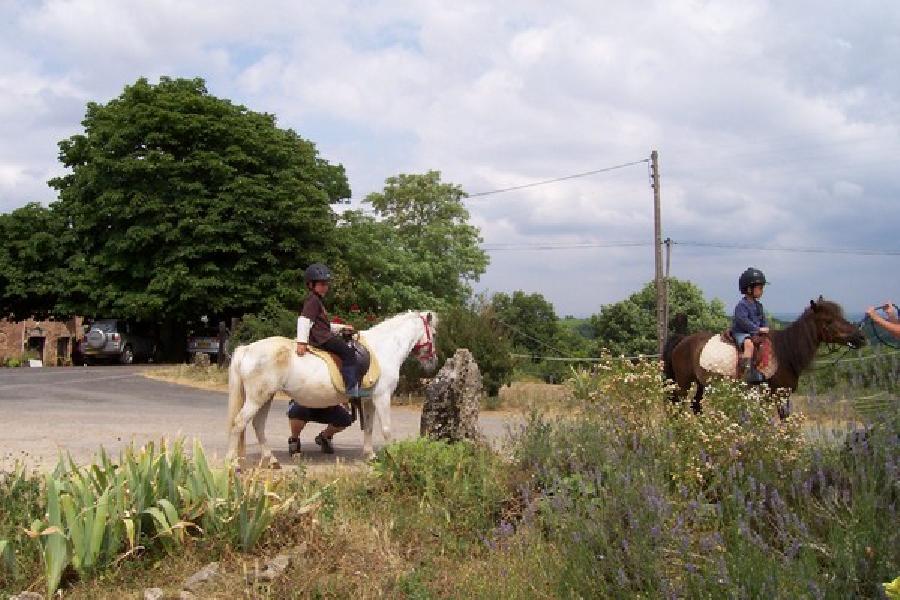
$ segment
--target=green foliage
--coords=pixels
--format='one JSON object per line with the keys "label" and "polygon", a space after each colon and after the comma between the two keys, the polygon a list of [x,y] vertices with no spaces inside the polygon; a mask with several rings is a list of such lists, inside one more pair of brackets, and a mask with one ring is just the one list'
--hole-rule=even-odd
{"label": "green foliage", "polygon": [[229,341],[231,351],[239,345],[248,344],[261,339],[274,336],[284,336],[292,339],[296,336],[297,316],[297,311],[286,308],[278,302],[269,301],[259,313],[244,315],[237,328],[233,331]]}
{"label": "green foliage", "polygon": [[68,223],[72,243],[62,310],[84,314],[109,314],[141,320],[190,320],[200,314],[238,314],[259,310],[269,297],[287,298],[301,286],[303,268],[313,260],[327,255],[334,230],[334,217],[329,205],[350,195],[342,166],[330,165],[318,155],[314,145],[290,130],[278,129],[273,116],[254,112],[209,94],[202,80],[162,78],[157,85],[140,78],[107,104],[89,103],[83,125],[85,131],[60,142],[60,160],[71,172],[50,182],[61,195],[51,209]]}
{"label": "green foliage", "polygon": [[434,309],[445,304],[430,282],[427,267],[421,262],[427,259],[419,255],[403,240],[400,232],[386,220],[377,220],[358,211],[347,211],[339,225],[336,241],[340,247],[332,263],[334,277],[330,301],[336,310],[345,314],[354,305],[367,314],[389,315],[408,310]]}
{"label": "green foliage", "polygon": [[37,203],[30,203],[7,214],[0,214],[0,316],[11,315],[19,319],[35,316],[40,318],[49,315],[56,306],[61,290],[59,282],[65,274],[66,251],[64,242],[68,236],[64,221],[57,212],[44,207]]}
{"label": "green foliage", "polygon": [[[35,480],[25,477],[21,470],[0,484],[0,506],[14,506],[6,497],[12,490],[24,493],[22,507],[0,517],[0,535],[9,542],[3,552],[14,546],[22,563],[36,562],[28,553],[35,548],[43,563],[48,595],[54,594],[68,565],[83,580],[100,574],[123,557],[157,552],[176,553],[194,535],[229,544],[246,552],[255,546],[279,512],[294,504],[295,499],[286,480],[265,480],[258,475],[242,478],[231,468],[214,469],[209,466],[201,446],[196,441],[190,458],[179,441],[171,446],[149,444],[139,449],[129,446],[114,463],[102,449],[94,464],[86,468],[79,467],[70,459],[61,459],[54,472],[46,476],[39,500],[35,498]],[[18,529],[37,542],[36,547],[10,529],[16,522]]]}
{"label": "green foliage", "polygon": [[501,386],[510,383],[514,365],[510,353],[512,349],[507,330],[494,319],[493,308],[482,299],[477,299],[468,306],[450,308],[440,314],[440,329],[437,336],[439,364],[441,364],[459,348],[466,348],[471,351],[482,375],[484,388],[488,396],[496,396]]}
{"label": "green foliage", "polygon": [[[900,450],[900,414],[887,415],[856,444],[845,447],[844,429],[836,440],[811,441],[801,432],[802,416],[779,422],[772,406],[755,391],[739,383],[717,382],[707,388],[703,414],[695,415],[686,407],[668,405],[656,362],[602,361],[594,372],[575,372],[570,387],[583,406],[554,422],[534,413],[513,448],[520,480],[532,482],[521,494],[525,509],[519,531],[542,531],[543,542],[535,552],[560,555],[548,575],[558,597],[879,597],[881,585],[900,570],[900,530],[887,524],[898,521],[897,473]],[[506,569],[506,553],[497,553],[497,572]]]}
{"label": "green foliage", "polygon": [[[489,263],[488,255],[480,248],[481,239],[477,228],[468,223],[469,214],[462,202],[465,194],[459,186],[442,182],[440,173],[435,170],[422,174],[403,174],[387,179],[382,192],[369,194],[365,199],[393,232],[380,242],[368,247],[369,252],[380,253],[400,262],[407,275],[396,281],[388,275],[375,278],[377,289],[370,292],[370,296],[385,295],[390,299],[395,295],[382,288],[400,285],[400,298],[411,293],[405,286],[417,287],[417,293],[425,296],[416,300],[427,300],[429,296],[442,304],[425,306],[403,306],[398,304],[398,308],[440,308],[464,303],[471,293],[470,283],[477,280]],[[357,219],[359,227],[368,228],[368,237],[374,241],[381,228]],[[379,273],[362,273],[353,279],[366,279]]]}
{"label": "green foliage", "polygon": [[510,339],[516,349],[527,353],[540,354],[552,354],[554,345],[562,332],[553,305],[538,293],[527,294],[519,289],[510,295],[502,292],[494,294],[491,298],[491,305],[497,319],[507,326]]}
{"label": "green foliage", "polygon": [[420,511],[429,512],[455,532],[475,539],[495,524],[507,494],[501,463],[496,455],[488,448],[478,446],[466,441],[451,443],[423,438],[389,444],[381,449],[376,456],[374,467],[380,490],[396,499],[412,501],[418,505]]}
{"label": "green foliage", "polygon": [[[590,323],[599,348],[604,348],[616,355],[628,356],[653,354],[657,352],[656,330],[656,300],[654,283],[650,282],[641,290],[623,301],[602,307],[601,312],[591,317]],[[707,302],[699,288],[691,282],[668,278],[669,315],[686,313],[691,331],[705,330],[714,331],[724,330],[730,322],[722,302],[717,299]]]}

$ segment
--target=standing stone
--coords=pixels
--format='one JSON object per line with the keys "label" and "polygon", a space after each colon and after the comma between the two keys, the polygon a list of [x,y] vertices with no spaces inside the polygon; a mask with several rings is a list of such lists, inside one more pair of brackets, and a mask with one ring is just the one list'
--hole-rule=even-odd
{"label": "standing stone", "polygon": [[480,371],[470,351],[466,349],[458,349],[452,357],[448,359],[434,379],[427,385],[421,421],[420,434],[431,438],[452,441],[467,439],[474,441],[482,440],[478,425],[478,416],[483,387]]}

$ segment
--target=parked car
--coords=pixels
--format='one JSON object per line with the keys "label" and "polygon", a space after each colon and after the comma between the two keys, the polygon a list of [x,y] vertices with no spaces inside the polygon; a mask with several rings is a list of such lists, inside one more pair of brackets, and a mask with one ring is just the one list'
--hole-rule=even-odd
{"label": "parked car", "polygon": [[[190,323],[188,327],[187,350],[189,359],[193,362],[197,354],[208,354],[211,362],[215,362],[219,355],[219,329],[211,326],[205,317],[198,323]],[[226,328],[225,333],[226,346],[230,332]]]}
{"label": "parked car", "polygon": [[209,327],[203,327],[196,330],[191,330],[187,339],[187,350],[189,358],[193,361],[196,354],[203,353],[207,354],[212,362],[216,361],[219,350],[219,335],[217,329]]}
{"label": "parked car", "polygon": [[131,364],[136,361],[152,361],[155,357],[157,346],[157,339],[153,332],[148,326],[121,319],[98,319],[92,323],[84,338],[82,351],[85,364],[94,364],[103,360],[107,361],[114,360],[124,364]]}

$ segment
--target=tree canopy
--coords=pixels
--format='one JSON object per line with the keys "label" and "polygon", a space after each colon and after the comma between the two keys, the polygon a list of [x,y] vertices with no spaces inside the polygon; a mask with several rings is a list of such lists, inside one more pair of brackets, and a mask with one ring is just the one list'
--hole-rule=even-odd
{"label": "tree canopy", "polygon": [[[598,345],[597,351],[604,348],[617,355],[654,354],[657,350],[656,327],[656,305],[655,284],[651,281],[640,291],[617,303],[603,306],[600,313],[591,317],[590,324]],[[703,330],[718,331],[728,327],[729,319],[725,312],[723,303],[717,299],[707,301],[699,287],[688,281],[668,278],[669,314],[686,313],[691,330]]]}
{"label": "tree canopy", "polygon": [[343,167],[322,160],[313,144],[292,131],[278,128],[274,116],[253,111],[209,94],[202,79],[162,79],[155,85],[142,78],[107,104],[89,103],[83,125],[85,131],[60,142],[60,161],[72,172],[49,182],[59,191],[59,201],[51,208],[64,219],[71,232],[66,289],[59,307],[61,311],[145,319],[188,320],[200,314],[240,314],[260,309],[270,297],[298,296],[305,265],[330,254],[335,222],[330,205],[350,196]]}
{"label": "tree canopy", "polygon": [[16,318],[43,317],[53,313],[62,290],[60,283],[64,277],[65,241],[69,234],[64,222],[57,213],[37,203],[30,203],[7,214],[0,214],[0,313],[0,317],[12,316]]}
{"label": "tree canopy", "polygon": [[[465,194],[459,186],[441,181],[441,174],[436,170],[421,174],[402,174],[387,179],[383,191],[367,195],[366,201],[379,217],[378,224],[362,223],[372,231],[386,236],[381,244],[369,247],[370,251],[389,252],[391,261],[399,261],[404,272],[404,278],[390,277],[372,285],[385,286],[413,287],[418,289],[417,299],[428,304],[437,303],[441,306],[462,305],[471,294],[471,284],[483,274],[489,262],[488,256],[480,247],[481,239],[477,228],[468,223],[469,214],[462,202]],[[381,289],[381,296],[394,293]]]}

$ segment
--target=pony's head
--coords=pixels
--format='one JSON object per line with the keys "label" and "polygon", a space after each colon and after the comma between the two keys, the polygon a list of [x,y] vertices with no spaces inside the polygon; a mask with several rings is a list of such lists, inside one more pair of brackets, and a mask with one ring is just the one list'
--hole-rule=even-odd
{"label": "pony's head", "polygon": [[811,300],[809,309],[807,311],[812,317],[818,333],[818,339],[823,343],[845,344],[855,349],[862,347],[866,344],[866,338],[858,326],[847,321],[840,306],[834,302],[825,300],[821,295],[818,300]]}
{"label": "pony's head", "polygon": [[438,317],[433,311],[420,311],[415,313],[421,320],[423,328],[422,334],[413,348],[413,354],[423,367],[427,373],[431,373],[437,368],[437,342],[436,337],[437,333]]}

